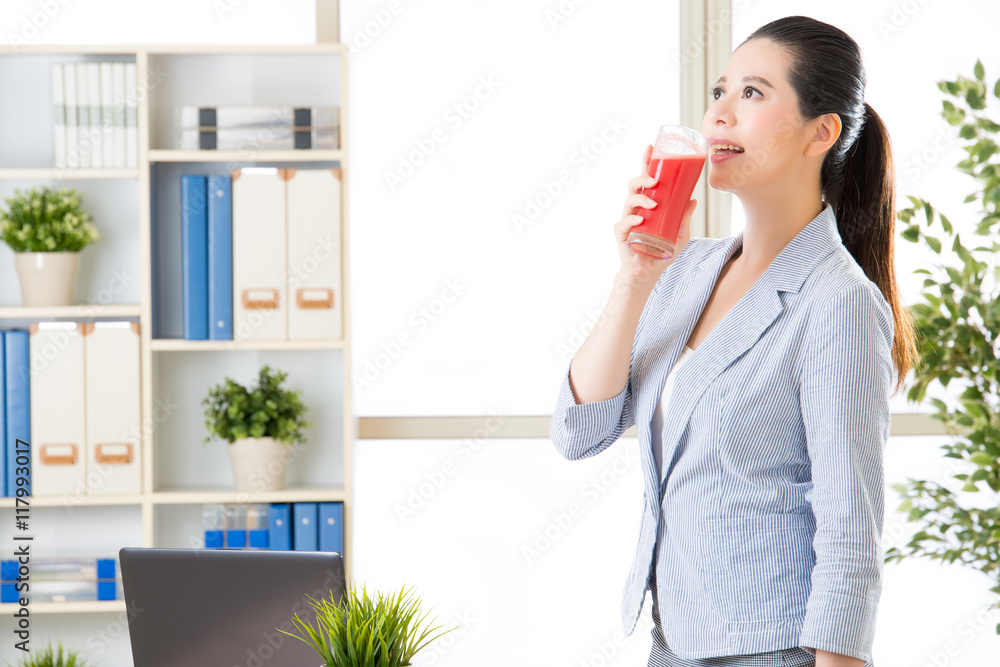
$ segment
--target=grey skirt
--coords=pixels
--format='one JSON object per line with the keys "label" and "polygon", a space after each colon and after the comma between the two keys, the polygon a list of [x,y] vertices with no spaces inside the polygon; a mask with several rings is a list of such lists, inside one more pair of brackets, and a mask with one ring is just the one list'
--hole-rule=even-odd
{"label": "grey skirt", "polygon": [[[652,631],[652,647],[648,662],[648,667],[815,667],[815,657],[803,648],[796,647],[763,653],[695,659],[677,657],[671,650],[662,633],[657,601],[655,569],[654,565],[649,578],[649,584],[652,595],[652,615],[654,623]],[[865,667],[872,667],[869,663]]]}

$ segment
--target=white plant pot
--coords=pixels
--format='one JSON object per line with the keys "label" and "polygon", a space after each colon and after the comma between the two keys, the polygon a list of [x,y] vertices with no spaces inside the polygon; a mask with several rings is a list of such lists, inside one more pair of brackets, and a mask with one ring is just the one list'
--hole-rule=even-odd
{"label": "white plant pot", "polygon": [[236,490],[255,492],[284,490],[285,474],[285,460],[286,446],[270,437],[237,439],[234,443],[227,445]]}
{"label": "white plant pot", "polygon": [[73,304],[73,294],[75,279],[78,268],[78,252],[28,252],[15,254],[15,266],[18,274],[23,306],[33,307],[46,306],[67,306]]}

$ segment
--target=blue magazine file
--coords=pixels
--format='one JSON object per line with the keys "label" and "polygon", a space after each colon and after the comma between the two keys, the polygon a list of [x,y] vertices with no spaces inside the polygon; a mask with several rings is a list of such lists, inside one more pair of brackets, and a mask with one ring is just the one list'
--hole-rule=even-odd
{"label": "blue magazine file", "polygon": [[317,502],[299,502],[293,504],[294,527],[293,532],[294,551],[316,551],[318,546],[318,536],[317,525],[318,521]]}
{"label": "blue magazine file", "polygon": [[[31,438],[30,425],[30,377],[29,354],[29,332],[24,330],[5,331],[4,369],[6,426],[5,442],[6,496],[14,496],[17,490],[16,478],[18,439],[30,445]],[[24,444],[20,446],[21,453],[27,455],[29,471],[27,491],[30,496],[30,452]]]}
{"label": "blue magazine file", "polygon": [[208,306],[209,340],[231,340],[233,336],[232,214],[231,176],[211,175],[207,179],[208,199]]}
{"label": "blue magazine file", "polygon": [[206,176],[185,174],[181,176],[181,218],[183,313],[184,338],[190,340],[208,340],[208,219],[206,191]]}

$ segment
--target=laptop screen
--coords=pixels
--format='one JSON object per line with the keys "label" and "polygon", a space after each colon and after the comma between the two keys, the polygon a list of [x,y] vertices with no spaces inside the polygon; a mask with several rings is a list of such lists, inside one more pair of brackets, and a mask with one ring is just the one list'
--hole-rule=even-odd
{"label": "laptop screen", "polygon": [[290,620],[296,613],[309,624],[316,620],[308,597],[342,599],[345,587],[342,555],[332,552],[122,548],[119,555],[134,667],[319,667],[323,659],[309,644],[279,632],[278,628],[297,634]]}

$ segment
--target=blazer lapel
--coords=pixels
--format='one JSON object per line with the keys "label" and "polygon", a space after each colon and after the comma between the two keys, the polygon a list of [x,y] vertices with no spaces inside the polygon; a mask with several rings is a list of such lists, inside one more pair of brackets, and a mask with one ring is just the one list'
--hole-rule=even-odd
{"label": "blazer lapel", "polygon": [[[797,292],[812,269],[841,242],[831,206],[826,205],[823,211],[798,234],[771,263],[768,268],[714,328],[678,371],[674,386],[684,388],[671,394],[662,435],[663,451],[661,476],[653,488],[659,490],[662,499],[662,486],[672,466],[674,453],[698,401],[717,376],[750,348],[782,312],[783,306],[779,291]],[[656,340],[660,342],[650,347],[648,356],[643,357],[643,364],[649,359],[648,377],[657,378],[644,394],[641,414],[651,415],[656,408],[669,370],[680,355],[712,292],[724,265],[742,244],[743,231],[712,250],[693,268],[678,286],[669,311],[663,313]]]}

